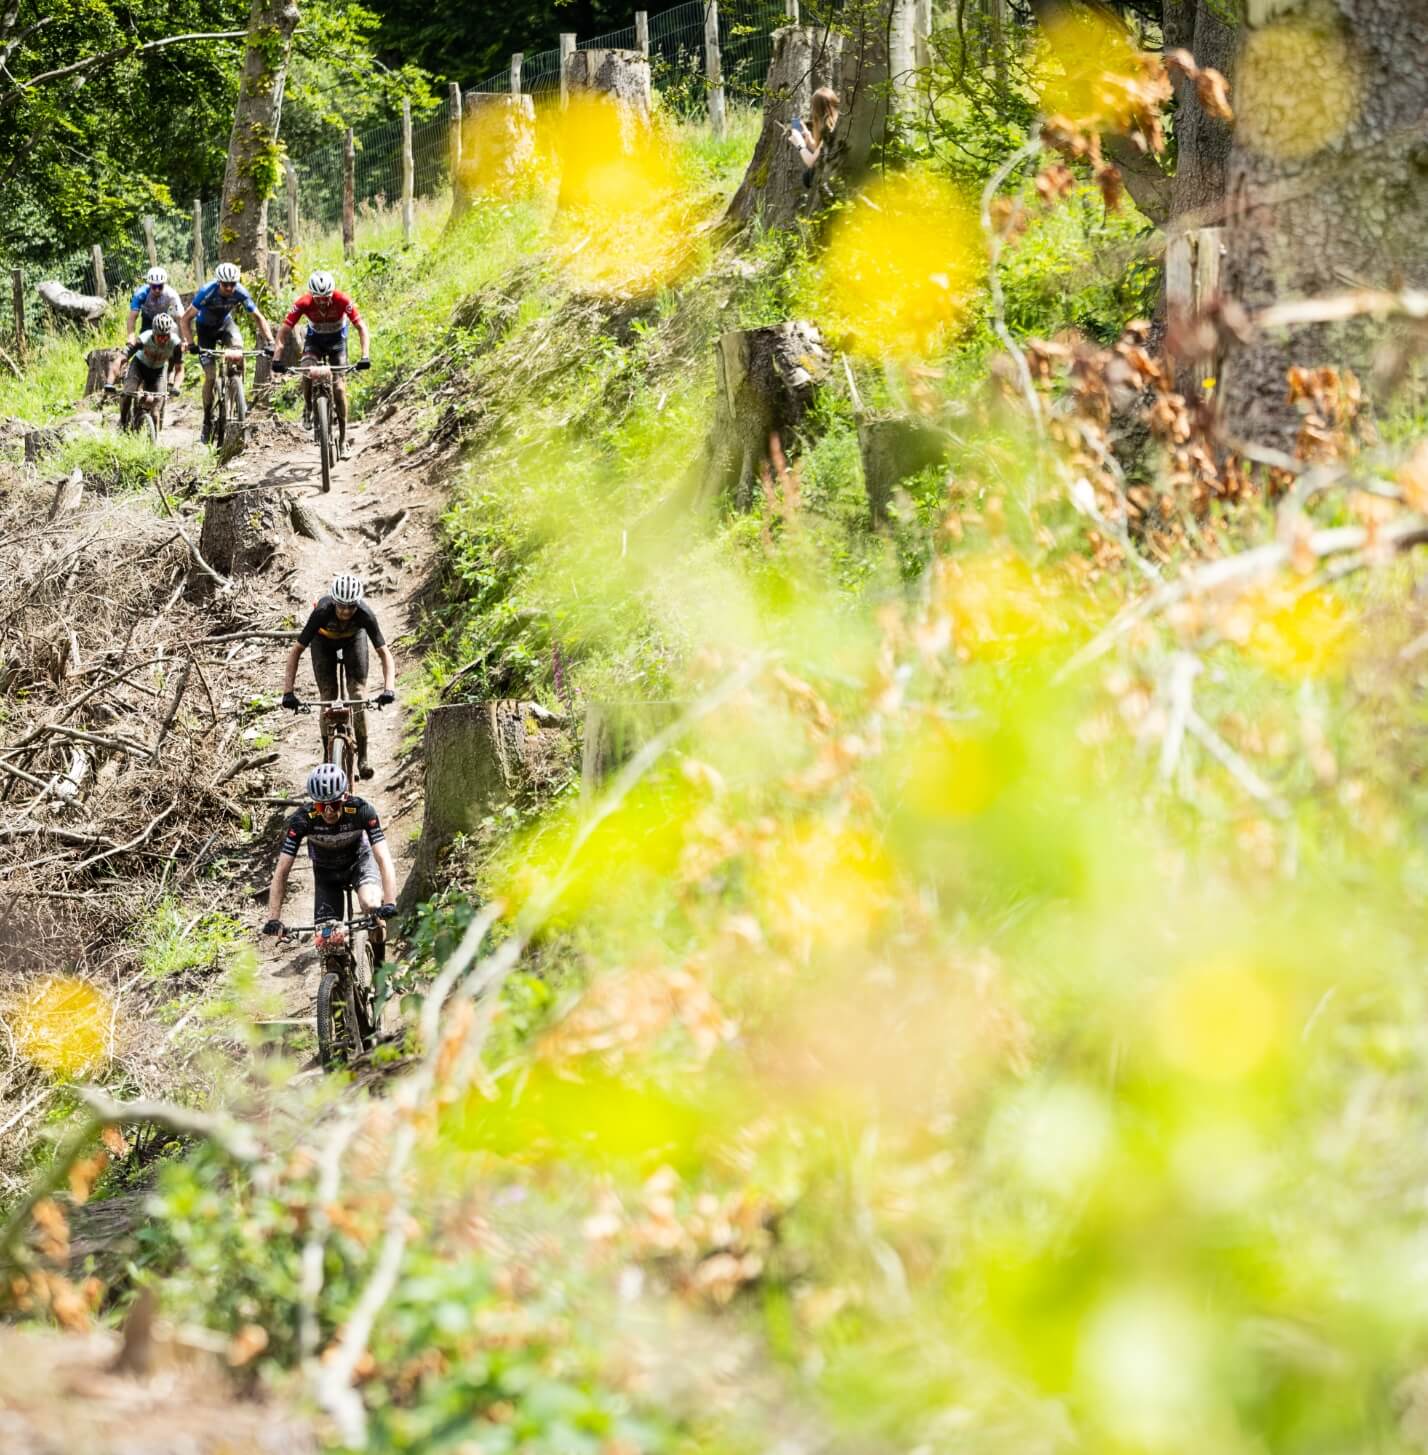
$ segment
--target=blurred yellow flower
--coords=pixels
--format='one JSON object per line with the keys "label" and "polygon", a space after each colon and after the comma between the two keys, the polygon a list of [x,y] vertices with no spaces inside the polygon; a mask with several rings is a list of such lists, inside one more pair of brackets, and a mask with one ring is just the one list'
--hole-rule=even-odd
{"label": "blurred yellow flower", "polygon": [[577,95],[565,110],[542,114],[540,140],[560,180],[554,241],[567,269],[586,287],[602,291],[657,287],[669,281],[692,256],[691,235],[694,222],[673,159],[673,147],[632,111],[596,95]]}
{"label": "blurred yellow flower", "polygon": [[1155,1008],[1156,1038],[1161,1051],[1170,1063],[1197,1078],[1218,1082],[1238,1081],[1258,1070],[1275,1051],[1284,1029],[1284,1011],[1277,996],[1252,970],[1235,960],[1224,960],[1203,965],[1177,975],[1160,993]]}
{"label": "blurred yellow flower", "polygon": [[39,1068],[56,1077],[71,1079],[95,1069],[105,1058],[112,1018],[112,1006],[108,997],[92,983],[73,977],[51,976],[36,982],[11,1008],[8,1015],[17,1051]]}
{"label": "blurred yellow flower", "polygon": [[931,355],[964,315],[982,273],[985,247],[977,214],[969,201],[948,182],[925,173],[901,173],[875,182],[839,217],[833,228],[818,285],[818,314],[831,332],[865,355],[910,358]]}
{"label": "blurred yellow flower", "polygon": [[1040,32],[1034,63],[1042,113],[1078,123],[1123,124],[1125,87],[1141,74],[1139,55],[1126,28],[1109,14],[1088,8],[1058,6]]}
{"label": "blurred yellow flower", "polygon": [[892,866],[881,843],[865,832],[809,820],[791,827],[765,849],[760,874],[764,889],[763,920],[769,931],[805,954],[816,948],[842,948],[866,943],[890,905]]}
{"label": "blurred yellow flower", "polygon": [[1314,677],[1332,673],[1342,664],[1349,645],[1351,621],[1339,597],[1325,590],[1301,591],[1276,587],[1243,598],[1237,609],[1238,630],[1226,634],[1239,638],[1246,653],[1270,670],[1287,677]]}
{"label": "blurred yellow flower", "polygon": [[1004,553],[969,559],[947,558],[935,567],[935,603],[951,620],[953,648],[960,658],[1004,657],[1015,653],[1020,647],[1039,644],[1059,618],[1056,606],[1026,563],[1015,555]]}

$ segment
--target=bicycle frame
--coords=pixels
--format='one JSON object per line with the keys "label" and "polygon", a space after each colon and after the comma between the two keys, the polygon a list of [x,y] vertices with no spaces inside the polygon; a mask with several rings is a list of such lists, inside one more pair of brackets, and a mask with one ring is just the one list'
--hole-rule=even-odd
{"label": "bicycle frame", "polygon": [[382,924],[379,916],[369,913],[353,916],[351,888],[344,891],[345,918],[289,928],[286,938],[313,933],[322,972],[316,1001],[316,1014],[320,1059],[329,1070],[351,1054],[361,1055],[375,1041],[377,1025],[374,985],[375,964],[368,936]]}

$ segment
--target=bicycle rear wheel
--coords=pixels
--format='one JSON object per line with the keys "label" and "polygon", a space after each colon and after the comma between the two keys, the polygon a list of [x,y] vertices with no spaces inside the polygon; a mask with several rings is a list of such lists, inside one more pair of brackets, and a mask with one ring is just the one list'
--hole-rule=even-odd
{"label": "bicycle rear wheel", "polygon": [[314,414],[314,431],[320,458],[321,480],[321,489],[325,494],[331,490],[331,472],[332,462],[330,449],[331,436],[330,402],[324,394],[316,393],[313,404]]}

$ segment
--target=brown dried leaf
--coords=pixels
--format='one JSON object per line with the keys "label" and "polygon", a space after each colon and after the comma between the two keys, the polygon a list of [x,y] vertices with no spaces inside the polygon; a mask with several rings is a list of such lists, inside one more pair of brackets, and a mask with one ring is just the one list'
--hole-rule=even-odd
{"label": "brown dried leaf", "polygon": [[250,1323],[241,1327],[231,1340],[226,1356],[228,1364],[232,1367],[237,1368],[245,1366],[265,1350],[269,1342],[268,1331],[261,1325]]}
{"label": "brown dried leaf", "polygon": [[77,1162],[70,1168],[68,1180],[71,1197],[76,1205],[82,1205],[87,1201],[95,1183],[108,1164],[108,1153],[100,1149],[95,1155]]}
{"label": "brown dried leaf", "polygon": [[1163,57],[1164,68],[1172,74],[1194,81],[1200,74],[1199,68],[1191,52],[1184,48],[1175,48],[1166,52]]}
{"label": "brown dried leaf", "polygon": [[100,1133],[100,1140],[111,1155],[118,1159],[128,1155],[129,1145],[118,1127],[110,1125],[103,1128]]}
{"label": "brown dried leaf", "polygon": [[1117,211],[1124,192],[1124,185],[1121,171],[1113,164],[1106,163],[1099,167],[1095,173],[1095,181],[1101,192],[1107,211]]}
{"label": "brown dried leaf", "polygon": [[1043,170],[1037,177],[1035,183],[1036,189],[1042,200],[1049,204],[1066,195],[1074,188],[1075,179],[1069,168],[1059,163],[1054,163]]}
{"label": "brown dried leaf", "polygon": [[1229,85],[1223,74],[1212,68],[1205,68],[1194,79],[1197,96],[1202,106],[1208,114],[1224,122],[1233,122],[1234,114],[1229,99]]}

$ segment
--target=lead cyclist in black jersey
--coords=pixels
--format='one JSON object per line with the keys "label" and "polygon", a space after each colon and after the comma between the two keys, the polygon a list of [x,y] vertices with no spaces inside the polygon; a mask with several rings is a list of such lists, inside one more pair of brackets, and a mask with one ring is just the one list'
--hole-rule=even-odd
{"label": "lead cyclist in black jersey", "polygon": [[[314,877],[313,921],[339,920],[345,917],[345,890],[355,890],[361,909],[387,920],[396,914],[396,878],[394,862],[375,807],[362,798],[349,795],[346,775],[337,764],[323,763],[314,768],[306,780],[306,790],[313,803],[296,809],[287,820],[269,893],[268,918],[262,933],[275,936],[285,933],[281,915],[288,879],[301,844],[306,839]],[[378,964],[384,959],[385,931],[380,927],[372,932],[372,945]]]}

